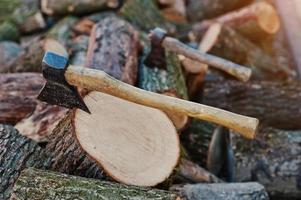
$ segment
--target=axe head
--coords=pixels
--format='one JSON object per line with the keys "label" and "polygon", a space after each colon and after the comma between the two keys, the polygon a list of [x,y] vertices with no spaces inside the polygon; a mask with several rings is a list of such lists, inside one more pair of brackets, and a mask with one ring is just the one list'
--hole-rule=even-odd
{"label": "axe head", "polygon": [[43,59],[42,66],[42,70],[43,76],[46,80],[46,84],[42,89],[38,97],[39,100],[44,101],[50,104],[62,106],[68,108],[75,108],[73,107],[79,108],[89,113],[90,113],[88,108],[79,94],[76,88],[68,83],[65,79],[64,75],[66,70],[68,66],[68,59],[65,57],[60,55],[53,52],[46,52]]}
{"label": "axe head", "polygon": [[153,29],[149,35],[149,36],[151,43],[151,50],[149,54],[146,58],[144,62],[145,65],[151,68],[156,67],[162,69],[166,69],[167,64],[166,61],[165,49],[162,47],[162,43],[167,34],[166,31],[163,30],[159,28],[154,28],[156,29]]}

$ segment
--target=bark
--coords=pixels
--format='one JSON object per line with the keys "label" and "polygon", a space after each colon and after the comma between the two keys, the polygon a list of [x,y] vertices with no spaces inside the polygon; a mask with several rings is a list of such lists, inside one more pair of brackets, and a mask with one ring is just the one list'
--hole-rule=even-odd
{"label": "bark", "polygon": [[300,129],[301,110],[300,109],[301,96],[300,95],[301,91],[300,87],[301,87],[300,83],[292,81],[290,82],[279,82],[257,81],[247,83],[243,83],[232,81],[224,81],[220,82],[207,82],[204,87],[202,103],[213,106],[241,114],[258,118],[262,124],[271,126],[282,129]]}
{"label": "bark", "polygon": [[89,48],[87,58],[87,66],[96,69],[102,70],[112,76],[120,80],[129,84],[135,84],[137,78],[138,52],[139,48],[138,33],[130,24],[123,20],[113,16],[110,16],[103,19],[96,24],[93,29],[90,37]]}
{"label": "bark", "polygon": [[[184,73],[181,67],[181,63],[176,54],[175,54],[166,50],[165,49],[167,67],[164,69],[160,69],[154,66],[147,66],[144,62],[145,58],[149,55],[150,49],[150,43],[146,39],[145,34],[140,36],[145,38],[143,40],[144,44],[143,55],[141,56],[139,66],[139,75],[138,86],[143,89],[146,90],[171,96],[176,97],[183,99],[188,99],[188,94],[185,79]],[[177,129],[182,129],[186,125],[188,118],[184,115],[175,113],[171,111],[167,113],[168,115],[174,123]]]}
{"label": "bark", "polygon": [[301,139],[300,135],[300,131],[289,131],[289,132],[268,128],[270,129],[259,130],[258,139],[252,142],[247,142],[240,138],[235,138],[234,144],[236,160],[236,169],[237,181],[256,181],[264,185],[272,199],[287,199],[291,200],[300,198],[301,194],[301,151],[300,143]]}
{"label": "bark", "polygon": [[89,42],[89,37],[85,35],[81,35],[77,37],[73,40],[73,43],[71,47],[71,55],[70,62],[72,65],[85,66],[87,62],[87,54]]}
{"label": "bark", "polygon": [[0,42],[0,64],[1,68],[0,69],[0,73],[6,73],[12,71],[13,71],[14,68],[20,56],[22,51],[22,47],[18,44],[14,42],[10,41],[2,41],[4,42]]}
{"label": "bark", "polygon": [[92,0],[77,0],[73,1],[63,0],[41,0],[41,5],[42,11],[48,15],[66,15],[70,14],[75,15],[81,15],[90,13],[94,12],[98,12],[107,9],[115,9],[121,6],[122,1],[118,0],[96,0],[98,1]]}
{"label": "bark", "polygon": [[45,199],[97,199],[104,200],[108,199],[123,200],[127,199],[131,200],[138,199],[149,200],[153,199],[164,200],[180,200],[175,193],[154,189],[122,185],[113,183],[90,179],[73,176],[69,176],[62,174],[34,169],[30,168],[23,171],[14,188],[14,191],[11,200],[32,199],[32,200]]}
{"label": "bark", "polygon": [[263,186],[259,184],[254,182],[248,183],[231,183],[223,184],[225,183],[209,184],[199,184],[193,185],[175,186],[170,189],[177,191],[180,195],[182,197],[188,200],[201,200],[199,199],[206,200],[247,200],[268,200],[269,198]]}
{"label": "bark", "polygon": [[190,0],[188,1],[187,10],[188,18],[189,20],[194,22],[199,21],[205,19],[212,18],[220,15],[226,12],[237,9],[243,6],[248,4],[252,0],[215,0],[211,1],[197,0]]}
{"label": "bark", "polygon": [[36,166],[37,167],[41,167],[41,163],[39,157],[39,155],[42,151],[41,147],[36,143],[23,136],[20,135],[17,130],[10,126],[6,125],[0,125],[0,175],[0,199],[6,200],[10,197],[14,183],[17,179],[22,170],[28,167]]}
{"label": "bark", "polygon": [[160,27],[164,29],[168,29],[170,26],[164,19],[156,5],[154,0],[128,0],[130,1],[126,1],[122,8],[120,9],[119,14],[127,20],[132,24],[137,27],[141,30],[147,32],[157,27]]}
{"label": "bark", "polygon": [[222,26],[222,27],[215,44],[209,53],[213,54],[243,65],[247,66],[251,68],[253,72],[252,77],[254,79],[272,79],[287,78],[292,71],[286,66],[279,65],[275,62],[271,56],[266,53],[259,47],[241,35],[231,28],[226,26]]}
{"label": "bark", "polygon": [[12,124],[13,125],[27,116],[33,112],[38,102],[36,98],[44,83],[43,77],[39,74],[31,73],[16,73],[12,74],[2,74],[0,77],[0,123]]}
{"label": "bark", "polygon": [[272,5],[263,1],[259,1],[261,2],[256,2],[238,10],[233,11],[209,20],[205,20],[201,22],[194,25],[194,29],[201,31],[208,28],[212,24],[217,22],[221,24],[226,25],[234,29],[244,36],[253,41],[257,42],[276,33],[280,27],[280,20],[276,11]]}

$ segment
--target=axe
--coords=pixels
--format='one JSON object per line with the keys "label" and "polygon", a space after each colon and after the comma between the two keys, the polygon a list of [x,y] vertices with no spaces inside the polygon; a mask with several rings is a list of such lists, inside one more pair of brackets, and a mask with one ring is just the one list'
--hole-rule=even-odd
{"label": "axe", "polygon": [[201,52],[188,46],[176,39],[171,37],[168,37],[166,32],[159,28],[154,28],[149,35],[151,43],[151,49],[150,53],[143,63],[150,67],[156,67],[166,69],[165,52],[164,48],[168,49],[168,50],[184,56],[191,59],[199,62],[204,63],[223,71],[235,77],[240,80],[245,82],[249,80],[251,76],[252,72],[250,68],[245,67],[219,57]]}
{"label": "axe", "polygon": [[147,91],[138,88],[119,81],[102,71],[78,66],[69,65],[66,57],[53,52],[46,52],[43,59],[42,66],[42,72],[46,82],[37,99],[53,104],[63,106],[69,108],[79,108],[90,113],[88,108],[77,91],[76,86],[90,90],[102,92],[114,96],[142,105],[159,109],[165,111],[182,113],[189,116],[219,124],[232,129],[238,132],[245,137],[250,139],[254,138],[258,124],[258,119],[236,114],[216,108],[176,98]]}

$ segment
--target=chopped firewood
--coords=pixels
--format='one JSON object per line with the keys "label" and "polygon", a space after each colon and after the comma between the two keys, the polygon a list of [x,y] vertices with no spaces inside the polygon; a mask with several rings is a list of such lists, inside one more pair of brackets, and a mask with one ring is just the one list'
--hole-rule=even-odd
{"label": "chopped firewood", "polygon": [[105,200],[107,199],[122,200],[126,199],[131,200],[141,199],[146,200],[181,200],[176,193],[154,189],[130,186],[96,180],[56,173],[54,172],[38,170],[30,167],[22,172],[14,187],[11,200],[40,199],[94,199]]}
{"label": "chopped firewood", "polygon": [[75,114],[73,119],[74,127],[74,133],[81,146],[89,155],[99,163],[109,175],[120,182],[133,185],[152,186],[164,181],[171,173],[177,163],[179,155],[179,143],[176,131],[173,125],[165,115],[161,111],[139,105],[105,94],[96,92],[92,92],[83,99],[91,112],[91,115],[78,109]]}
{"label": "chopped firewood", "polygon": [[91,33],[88,52],[87,57],[87,62],[86,66],[91,68],[98,69],[102,70],[112,76],[122,81],[133,85],[136,81],[137,77],[138,55],[139,45],[138,36],[138,32],[127,22],[119,18],[109,16],[100,21],[94,27]]}
{"label": "chopped firewood", "polygon": [[165,0],[159,0],[160,5],[164,5],[164,9],[162,9],[163,17],[164,15],[165,19],[171,22],[180,23],[185,23],[187,22],[186,15],[186,9],[185,0],[177,0],[169,1],[169,2]]}
{"label": "chopped firewood", "polygon": [[0,199],[8,200],[11,194],[14,183],[18,178],[22,170],[28,167],[32,167],[34,166],[41,167],[40,162],[39,156],[42,151],[42,149],[36,142],[32,141],[25,137],[20,135],[12,126],[4,125],[0,125],[0,153],[1,151],[0,158]]}
{"label": "chopped firewood", "polygon": [[[166,69],[159,69],[154,66],[148,66],[144,64],[144,60],[150,51],[150,46],[149,42],[145,39],[145,34],[142,33],[141,37],[144,37],[143,41],[144,43],[143,55],[140,60],[139,67],[139,79],[138,84],[140,88],[150,91],[175,97],[184,99],[188,99],[187,92],[187,88],[185,82],[185,78],[181,67],[180,62],[176,54],[175,54],[166,50],[165,49],[167,66]],[[188,121],[187,115],[180,114],[169,111],[171,112],[166,112],[178,130],[183,129]]]}
{"label": "chopped firewood", "polygon": [[19,57],[20,57],[22,51],[22,47],[18,44],[14,42],[10,41],[2,41],[4,42],[0,42],[0,73],[5,73],[15,71],[12,69],[14,69]]}
{"label": "chopped firewood", "polygon": [[215,17],[220,15],[226,12],[234,10],[246,5],[252,1],[253,0],[212,0],[208,1],[200,0],[188,0],[187,11],[187,13],[189,20],[194,22],[199,21],[206,19]]}
{"label": "chopped firewood", "polygon": [[194,25],[194,29],[197,31],[201,31],[202,29],[206,29],[213,23],[217,23],[224,24],[235,29],[243,35],[253,40],[257,41],[272,34],[274,34],[279,30],[280,26],[280,20],[277,13],[272,5],[268,3],[264,2],[257,2],[239,10],[230,12],[216,18],[208,20],[203,21],[198,24]]}
{"label": "chopped firewood", "polygon": [[299,82],[292,81],[284,82],[255,81],[247,83],[242,83],[234,81],[207,81],[204,88],[202,102],[206,104],[239,113],[259,118],[262,124],[264,124],[278,128],[285,129],[300,129],[301,127],[300,121],[301,117],[300,105],[301,99],[301,86]]}
{"label": "chopped firewood", "polygon": [[211,199],[218,200],[252,200],[256,199],[265,200],[269,200],[268,194],[263,186],[255,182],[250,182],[246,183],[219,183],[211,184],[179,185],[172,186],[170,190],[180,193],[181,197],[187,200],[213,200]]}
{"label": "chopped firewood", "polygon": [[39,74],[31,73],[15,73],[13,74],[1,74],[0,77],[0,123],[12,124],[13,125],[24,118],[31,114],[35,109],[36,105],[38,104],[38,100],[36,98],[44,83],[43,77]]}
{"label": "chopped firewood", "polygon": [[122,1],[118,0],[100,0],[96,1],[92,0],[76,0],[72,1],[64,0],[41,0],[41,7],[42,11],[48,15],[60,15],[75,14],[79,15],[100,11],[106,9],[114,9],[119,7],[122,5],[120,5]]}
{"label": "chopped firewood", "polygon": [[[217,37],[215,38],[216,43],[210,51],[213,54],[230,60],[237,63],[251,67],[253,72],[252,77],[254,79],[278,79],[282,77],[282,79],[286,78],[291,75],[291,70],[286,66],[281,65],[277,65],[275,61],[270,55],[266,53],[259,47],[230,27],[220,24],[221,28],[215,30],[220,34],[213,34]],[[200,32],[195,32],[196,36]]]}
{"label": "chopped firewood", "polygon": [[[300,135],[300,131],[284,131],[270,128],[266,128],[259,131],[259,138],[250,143],[246,143],[245,141],[235,137],[234,144],[236,160],[235,166],[236,168],[236,177],[237,181],[256,181],[264,185],[271,198],[271,199],[296,200],[300,198],[301,194],[300,185],[301,187],[301,148],[300,143],[301,139]],[[278,99],[272,99],[276,101]]]}

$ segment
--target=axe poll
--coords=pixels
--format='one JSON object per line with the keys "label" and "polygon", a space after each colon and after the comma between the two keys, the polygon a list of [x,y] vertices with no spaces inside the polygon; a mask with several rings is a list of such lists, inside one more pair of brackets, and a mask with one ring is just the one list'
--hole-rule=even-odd
{"label": "axe poll", "polygon": [[79,66],[68,65],[68,58],[53,52],[46,52],[43,59],[42,68],[43,75],[46,79],[46,83],[39,95],[38,99],[53,104],[71,108],[79,108],[87,112],[90,112],[88,108],[77,91],[76,86],[90,90],[106,93],[135,103],[165,111],[180,113],[184,114],[188,116],[216,123],[234,130],[243,136],[250,139],[254,138],[259,121],[255,118],[240,115],[216,108],[180,99],[143,90],[120,81],[99,70],[91,69]]}

